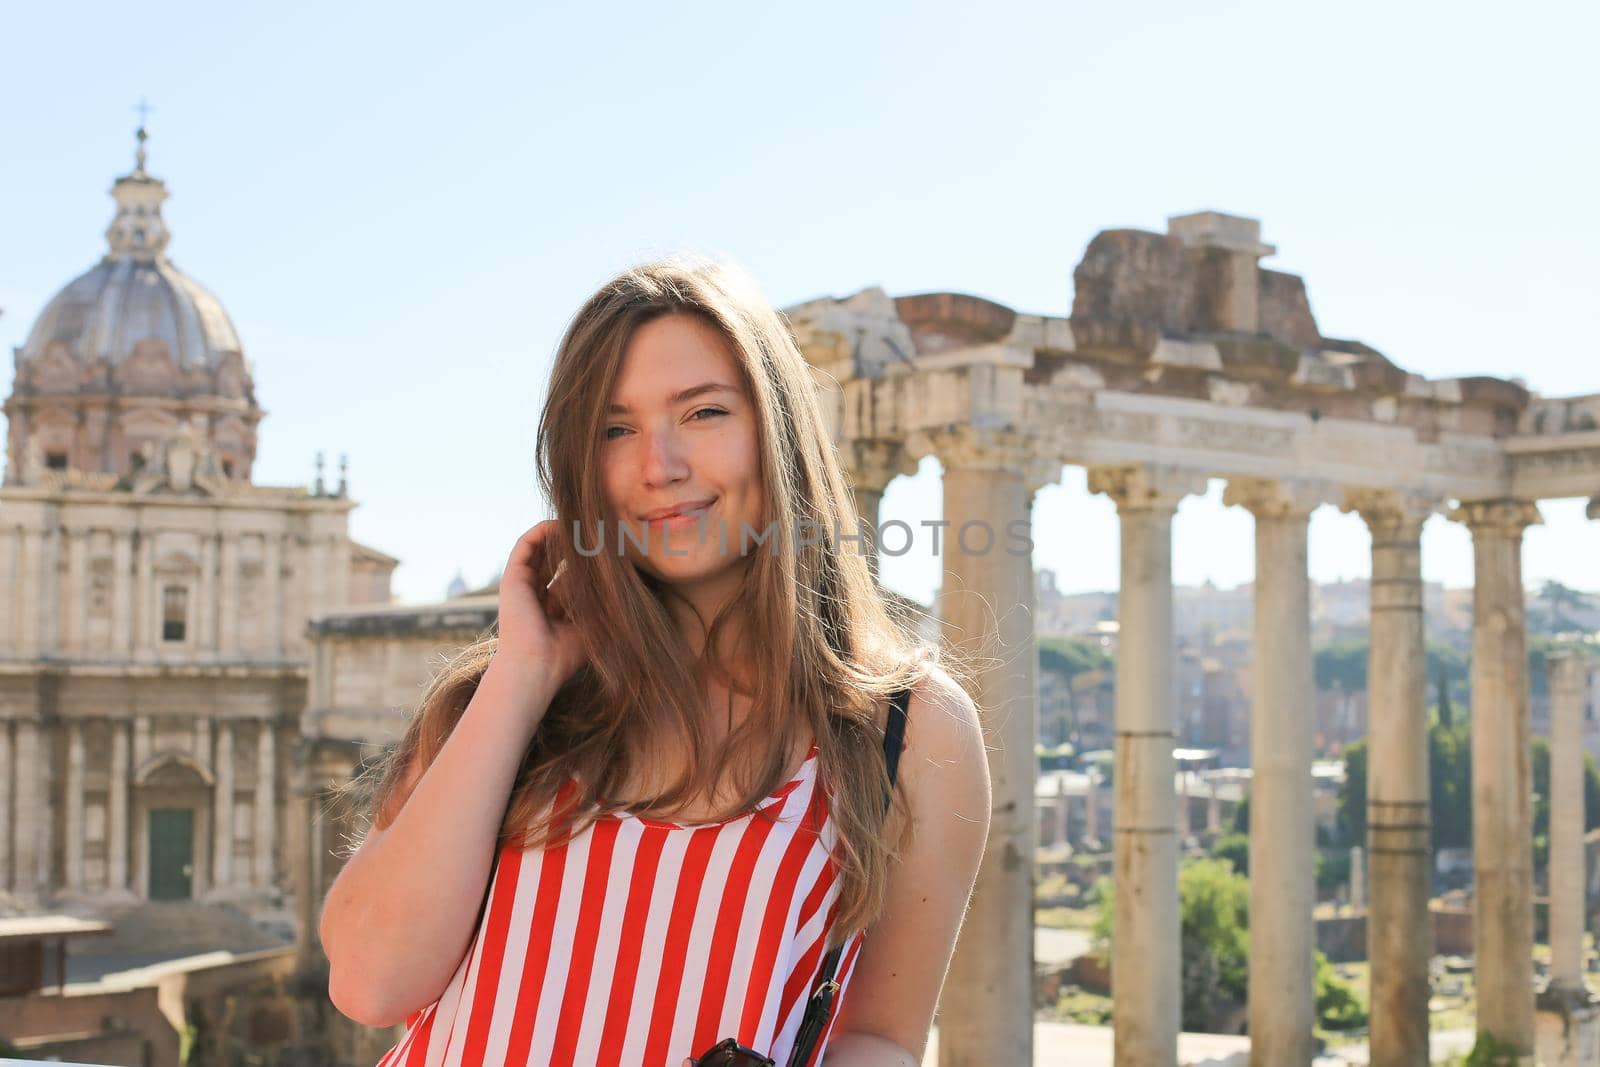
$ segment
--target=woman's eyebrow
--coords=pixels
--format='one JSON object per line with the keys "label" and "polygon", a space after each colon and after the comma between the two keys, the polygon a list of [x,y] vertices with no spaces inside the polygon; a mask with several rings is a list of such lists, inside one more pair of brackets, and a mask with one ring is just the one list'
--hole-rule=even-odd
{"label": "woman's eyebrow", "polygon": [[[704,394],[724,392],[738,396],[738,390],[731,386],[720,382],[706,382],[674,393],[668,399],[669,404],[675,405]],[[625,405],[617,403],[610,403],[607,408],[607,414],[629,414],[631,410]]]}

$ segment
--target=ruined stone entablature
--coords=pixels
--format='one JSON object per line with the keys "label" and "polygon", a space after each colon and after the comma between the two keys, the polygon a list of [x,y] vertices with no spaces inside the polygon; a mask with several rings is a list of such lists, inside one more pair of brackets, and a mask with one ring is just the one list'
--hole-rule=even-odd
{"label": "ruined stone entablature", "polygon": [[[1076,291],[1070,316],[1023,314],[980,296],[945,292],[892,297],[875,287],[842,299],[819,299],[785,309],[802,349],[825,379],[824,408],[848,465],[854,441],[900,444],[956,424],[1020,436],[1046,464],[1160,463],[1215,477],[1306,477],[1341,486],[1389,489],[1437,499],[1600,497],[1600,395],[1551,400],[1530,393],[1521,381],[1477,376],[1432,380],[1404,370],[1367,344],[1320,335],[1301,278],[1259,267],[1260,256],[1271,254],[1254,219],[1204,212],[1170,219],[1167,234],[1115,229],[1095,236],[1074,273]],[[879,463],[865,480],[879,490],[884,469]]]}
{"label": "ruined stone entablature", "polygon": [[[823,403],[864,514],[874,516],[896,464],[932,456],[945,463],[944,516],[955,528],[1026,506],[1020,487],[1048,484],[1065,464],[1086,468],[1088,491],[1112,498],[1120,528],[1115,729],[1119,938],[1111,965],[1118,978],[1117,1054],[1130,1063],[1176,1063],[1180,1021],[1178,792],[1172,789],[1180,708],[1174,677],[1173,521],[1183,500],[1224,478],[1223,504],[1249,510],[1256,520],[1251,732],[1252,796],[1275,817],[1251,824],[1251,854],[1262,861],[1251,902],[1249,1038],[1264,1062],[1307,1063],[1314,1056],[1311,912],[1313,908],[1313,678],[1307,541],[1312,513],[1325,503],[1359,515],[1371,533],[1370,791],[1371,871],[1367,920],[1374,939],[1372,1049],[1383,1063],[1425,1062],[1427,1051],[1427,881],[1427,724],[1422,527],[1438,513],[1467,526],[1473,545],[1473,745],[1491,753],[1527,751],[1525,612],[1519,552],[1544,496],[1585,496],[1590,517],[1600,519],[1600,396],[1545,399],[1519,381],[1470,376],[1434,381],[1402,369],[1367,344],[1322,336],[1300,278],[1259,267],[1271,252],[1254,220],[1207,212],[1173,218],[1166,234],[1114,230],[1095,237],[1078,267],[1071,316],[1026,315],[979,296],[943,292],[891,298],[876,288],[842,301],[814,301],[790,311],[801,347],[826,383]],[[941,1031],[958,1059],[1003,1046],[1008,1061],[1026,1062],[1029,924],[1026,865],[1005,861],[973,899],[964,936],[982,949],[952,961],[952,982],[992,985],[983,1018]],[[1027,558],[969,558],[947,553],[938,612],[941,634],[973,652],[1030,650],[1034,574]],[[1532,813],[1493,798],[1530,795],[1525,762],[1488,758],[1474,761],[1474,869],[1482,915],[1530,917],[1532,878],[1525,849]],[[1532,923],[1479,923],[1480,1027],[1531,1047]],[[996,656],[980,683],[1004,753],[1032,753],[1037,679]],[[996,812],[1028,811],[1037,784],[1007,758],[992,760]],[[994,824],[990,848],[1020,857],[1029,836],[1013,815]],[[1581,906],[1568,908],[1571,974],[1581,958]],[[1582,830],[1581,789],[1568,822]]]}

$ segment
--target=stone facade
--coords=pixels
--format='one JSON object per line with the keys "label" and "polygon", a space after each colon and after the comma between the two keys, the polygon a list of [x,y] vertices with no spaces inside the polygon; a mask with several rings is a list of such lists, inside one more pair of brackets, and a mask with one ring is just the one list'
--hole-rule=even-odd
{"label": "stone facade", "polygon": [[5,478],[0,490],[0,891],[33,908],[113,909],[147,899],[225,900],[271,909],[290,887],[284,831],[293,758],[313,655],[306,624],[314,617],[355,604],[387,604],[395,558],[351,540],[345,479],[330,493],[319,475],[314,489],[254,485],[249,477],[259,411],[237,338],[218,302],[169,263],[159,209],[165,185],[145,172],[142,142],[138,166],[113,187],[118,206],[104,261],[52,300],[17,355]]}

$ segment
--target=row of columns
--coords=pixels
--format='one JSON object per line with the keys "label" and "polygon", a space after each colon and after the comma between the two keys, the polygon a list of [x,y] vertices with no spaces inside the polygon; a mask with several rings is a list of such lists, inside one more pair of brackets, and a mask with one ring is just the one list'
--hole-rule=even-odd
{"label": "row of columns", "polygon": [[[147,655],[162,647],[162,577],[154,572],[153,535],[130,530],[112,529],[109,646],[96,648],[90,640],[91,564],[88,545],[94,530],[50,528],[19,527],[0,532],[0,578],[15,578],[1,583],[10,609],[0,615],[0,644],[25,657],[64,652],[95,655]],[[227,608],[238,603],[239,558],[237,534],[201,534],[201,557],[192,588],[191,645],[227,654],[241,651],[237,613]],[[262,650],[274,656],[284,655],[284,593],[280,579],[286,534],[265,535],[262,550],[266,624],[261,634]],[[308,581],[327,573],[335,545],[318,541],[309,548]],[[61,573],[63,588],[53,588],[50,576]],[[64,552],[67,566],[58,566]],[[316,587],[308,595],[317,598]]]}
{"label": "row of columns", "polygon": [[[49,737],[36,720],[18,719],[11,723],[0,721],[0,769],[15,788],[0,788],[0,889],[10,888],[29,897],[45,897],[51,888],[52,807],[46,798]],[[119,719],[111,723],[106,795],[106,888],[118,892],[129,888],[129,815],[133,771],[143,766],[152,754],[149,717],[139,716],[130,724]],[[64,888],[75,893],[85,890],[85,800],[87,775],[83,724],[70,719],[63,724],[66,747],[63,824]],[[263,719],[256,725],[252,885],[270,889],[276,878],[273,860],[276,833],[276,737],[272,722]],[[212,793],[212,885],[234,888],[233,843],[235,784],[233,743],[236,725],[224,719],[217,724]],[[196,723],[196,751],[211,754],[211,721],[203,718]]]}
{"label": "row of columns", "polygon": [[[1232,479],[1223,500],[1251,509],[1257,525],[1252,715],[1251,929],[1249,1026],[1252,1064],[1305,1064],[1312,1058],[1314,1013],[1314,824],[1310,770],[1313,690],[1306,543],[1309,516],[1331,488],[1310,483]],[[1173,715],[1169,520],[1185,487],[1182,473],[1139,465],[1090,471],[1090,489],[1113,497],[1123,524],[1117,701],[1116,936],[1113,947],[1117,1063],[1176,1063],[1178,956],[1175,848],[1163,847],[1171,836]],[[1371,1061],[1374,1065],[1427,1063],[1429,933],[1428,777],[1420,529],[1435,502],[1394,491],[1355,491],[1343,506],[1361,514],[1373,532],[1372,722],[1369,849],[1374,857],[1368,939],[1371,965]],[[1476,890],[1475,924],[1480,1029],[1529,1053],[1533,1047],[1531,815],[1527,678],[1520,569],[1521,533],[1540,518],[1530,501],[1468,501],[1450,515],[1470,528],[1475,548],[1473,727]]]}
{"label": "row of columns", "polygon": [[[1428,1060],[1430,826],[1421,527],[1443,501],[1406,491],[1351,489],[1297,479],[1235,478],[1223,498],[1255,516],[1257,561],[1252,710],[1251,936],[1249,1025],[1252,1065],[1307,1064],[1313,1055],[1314,955],[1313,671],[1307,541],[1310,514],[1325,501],[1361,515],[1372,534],[1369,799],[1370,906],[1368,923],[1372,1064],[1408,1066]],[[1206,477],[1174,467],[1140,463],[1089,468],[1089,488],[1114,500],[1122,523],[1116,692],[1114,860],[1116,932],[1113,947],[1115,1059],[1119,1065],[1175,1065],[1181,1017],[1177,807],[1174,785],[1177,704],[1171,570],[1171,521],[1183,496],[1205,492]],[[1007,649],[998,666],[978,672],[976,697],[999,736],[990,751],[994,804],[989,847],[946,984],[964,990],[974,1010],[940,1020],[943,1062],[1031,1062],[1031,884],[1034,717],[1031,559],[945,551],[941,617],[951,642],[982,654]],[[1520,564],[1521,534],[1540,518],[1533,502],[1507,499],[1465,502],[1448,516],[1471,530],[1475,557],[1473,632],[1473,791],[1478,1028],[1527,1052],[1533,1051],[1531,818],[1528,701]],[[964,426],[917,443],[945,464],[945,521],[1027,518],[1035,490],[1056,480],[1024,442]],[[893,450],[857,443],[852,459],[858,514],[875,529],[882,490],[896,471]]]}

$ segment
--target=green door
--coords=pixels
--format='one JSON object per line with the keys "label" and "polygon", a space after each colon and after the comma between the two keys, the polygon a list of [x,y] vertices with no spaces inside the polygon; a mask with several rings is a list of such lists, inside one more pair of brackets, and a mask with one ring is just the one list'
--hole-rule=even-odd
{"label": "green door", "polygon": [[193,810],[188,808],[178,809],[151,809],[149,826],[150,856],[150,878],[149,895],[151,900],[179,900],[192,898],[193,826]]}

